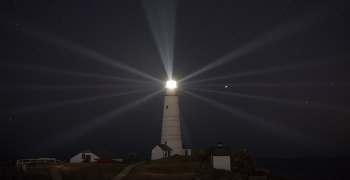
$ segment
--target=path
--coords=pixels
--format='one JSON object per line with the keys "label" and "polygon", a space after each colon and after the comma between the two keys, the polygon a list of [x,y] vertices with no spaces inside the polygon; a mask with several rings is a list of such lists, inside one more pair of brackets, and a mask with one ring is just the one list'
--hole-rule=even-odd
{"label": "path", "polygon": [[142,162],[132,165],[126,167],[116,176],[111,180],[120,180],[126,176],[132,168],[138,165],[145,163],[147,161],[143,161],[145,162]]}
{"label": "path", "polygon": [[62,180],[62,179],[58,170],[58,168],[54,167],[52,168],[50,168],[50,172],[52,180]]}

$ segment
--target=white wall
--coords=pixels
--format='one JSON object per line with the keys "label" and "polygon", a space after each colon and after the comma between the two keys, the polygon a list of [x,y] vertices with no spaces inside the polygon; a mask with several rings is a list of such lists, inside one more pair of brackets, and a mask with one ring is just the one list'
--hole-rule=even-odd
{"label": "white wall", "polygon": [[231,156],[212,156],[213,160],[213,168],[220,169],[231,170],[230,157]]}
{"label": "white wall", "polygon": [[163,150],[158,146],[157,146],[152,149],[152,153],[151,160],[155,160],[163,158]]}
{"label": "white wall", "polygon": [[179,106],[178,101],[179,97],[177,94],[177,88],[166,88],[166,94],[164,97],[163,117],[162,126],[161,144],[165,144],[172,149],[171,155],[177,154],[182,155],[182,145],[181,130],[180,125],[179,110]]}
{"label": "white wall", "polygon": [[79,153],[79,154],[75,156],[70,159],[70,163],[79,163],[84,162],[84,159],[82,159],[82,154],[86,154],[85,155],[86,158],[86,155],[90,155],[91,157],[90,162],[94,162],[97,161],[93,159],[98,159],[100,158],[92,153]]}
{"label": "white wall", "polygon": [[84,161],[82,158],[82,153],[80,153],[70,159],[70,163],[80,163]]}
{"label": "white wall", "polygon": [[185,150],[188,150],[188,156],[192,155],[191,154],[191,149],[183,149],[183,154],[181,155],[185,156]]}

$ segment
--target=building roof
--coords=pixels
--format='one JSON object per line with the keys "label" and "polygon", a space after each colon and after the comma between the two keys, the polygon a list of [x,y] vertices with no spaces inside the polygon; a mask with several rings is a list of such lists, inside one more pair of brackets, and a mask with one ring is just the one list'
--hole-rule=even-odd
{"label": "building roof", "polygon": [[172,151],[172,149],[166,145],[164,144],[160,144],[156,145],[159,146],[162,150],[167,151]]}
{"label": "building roof", "polygon": [[182,149],[190,149],[188,146],[182,143]]}
{"label": "building roof", "polygon": [[118,159],[118,157],[109,151],[105,150],[97,150],[93,149],[90,149],[86,150],[80,153],[92,153],[100,158]]}
{"label": "building roof", "polygon": [[212,156],[230,156],[231,154],[230,147],[211,147]]}

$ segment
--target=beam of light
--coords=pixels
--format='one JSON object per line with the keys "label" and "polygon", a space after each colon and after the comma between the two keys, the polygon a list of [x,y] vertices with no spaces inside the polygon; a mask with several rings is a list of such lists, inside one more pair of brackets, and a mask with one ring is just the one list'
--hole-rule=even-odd
{"label": "beam of light", "polygon": [[193,143],[190,132],[187,125],[186,121],[181,111],[181,108],[179,113],[180,119],[181,131],[182,139],[183,143],[189,146],[190,147],[194,148],[196,146]]}
{"label": "beam of light", "polygon": [[101,75],[88,73],[82,72],[73,71],[60,69],[56,68],[52,68],[36,66],[26,64],[10,63],[0,63],[0,64],[3,68],[4,66],[12,68],[18,68],[29,71],[33,71],[38,72],[36,71],[52,73],[63,75],[69,75],[81,77],[87,77],[105,79],[119,81],[135,82],[140,83],[153,84],[155,84],[147,81],[145,81],[137,80],[133,79],[116,77],[108,76]]}
{"label": "beam of light", "polygon": [[6,85],[1,87],[2,90],[43,90],[53,89],[51,90],[68,89],[85,89],[104,88],[102,89],[111,88],[133,88],[138,87],[136,88],[143,87],[149,87],[152,85],[15,85]]}
{"label": "beam of light", "polygon": [[156,0],[150,1],[142,0],[143,8],[147,17],[148,23],[154,38],[160,55],[169,80],[172,80],[173,68],[174,45],[175,29],[176,1],[172,0]]}
{"label": "beam of light", "polygon": [[247,94],[235,93],[222,92],[218,91],[210,90],[206,90],[194,88],[186,88],[189,89],[196,90],[200,91],[209,92],[215,93],[228,95],[246,98],[262,100],[267,101],[275,102],[280,103],[284,103],[299,106],[307,107],[312,108],[316,108],[329,110],[338,111],[350,112],[350,108],[345,107],[331,104],[320,103],[312,102],[308,101],[307,103],[304,101],[291,100],[279,98],[269,97],[260,96]]}
{"label": "beam of light", "polygon": [[86,102],[99,100],[109,98],[113,98],[113,97],[125,95],[137,93],[152,90],[156,89],[154,88],[149,88],[151,89],[146,89],[134,91],[130,91],[128,92],[111,94],[102,96],[98,96],[94,97],[84,98],[73,100],[69,100],[58,102],[43,104],[38,105],[34,105],[23,107],[13,109],[9,109],[1,110],[0,113],[2,115],[10,114],[27,113],[35,111],[40,111],[45,109],[49,109],[56,108],[61,106],[65,106],[75,104],[82,103]]}
{"label": "beam of light", "polygon": [[[240,110],[236,108],[225,105],[221,103],[219,103],[209,99],[184,90],[182,90],[182,91],[191,95],[214,106],[219,108],[230,113],[234,114],[235,116],[247,121],[253,124],[261,127],[267,130],[284,136],[298,143],[300,143],[306,146],[310,147],[310,144],[317,144],[318,147],[311,147],[314,148],[325,148],[329,150],[333,150],[336,146],[332,144],[332,145],[302,133],[271,122],[269,121],[246,112]],[[294,136],[299,133],[299,137]]]}
{"label": "beam of light", "polygon": [[50,150],[53,151],[63,147],[65,145],[72,141],[77,139],[82,136],[103,125],[107,123],[113,119],[114,118],[120,115],[134,107],[148,100],[157,94],[165,90],[162,89],[140,99],[132,102],[121,107],[113,110],[88,121],[75,127],[71,128],[60,134],[54,136],[47,139],[43,142],[39,142],[30,148],[25,152],[21,154],[35,152],[39,149],[45,148]]}
{"label": "beam of light", "polygon": [[[213,68],[223,64],[237,59],[238,58],[251,52],[267,46],[271,44],[279,41],[288,36],[288,37],[294,34],[298,33],[305,27],[312,27],[313,24],[324,19],[319,14],[315,14],[313,10],[305,14],[301,14],[294,19],[288,22],[282,24],[271,31],[252,41],[245,44],[239,48],[218,59],[213,62],[194,72],[182,79],[177,82],[181,82],[198,75]],[[296,24],[297,21],[300,24]],[[319,8],[324,8],[323,6]]]}
{"label": "beam of light", "polygon": [[[136,69],[119,62],[114,59],[101,54],[93,50],[71,41],[69,42],[66,38],[43,30],[39,28],[34,27],[24,21],[19,20],[15,21],[9,21],[8,19],[4,19],[4,23],[0,25],[7,27],[9,30],[18,32],[22,34],[27,34],[33,36],[53,45],[59,47],[63,49],[86,57],[90,59],[96,60],[103,63],[128,71],[146,78],[153,80],[157,82],[164,83],[160,80]],[[14,22],[19,22],[20,25],[15,28],[9,24]],[[8,15],[1,15],[2,18]],[[39,32],[41,36],[36,36]]]}
{"label": "beam of light", "polygon": [[212,78],[205,79],[194,81],[183,83],[184,84],[193,84],[203,82],[219,80],[224,79],[232,78],[236,78],[241,77],[254,75],[266,73],[270,73],[284,71],[290,71],[296,69],[308,67],[325,64],[337,62],[337,61],[332,60],[329,60],[325,61],[318,61],[306,62],[298,63],[290,65],[288,64],[280,66],[274,67],[269,67],[262,69],[251,71],[238,73],[229,75]]}
{"label": "beam of light", "polygon": [[181,88],[182,87],[221,87],[219,86],[223,87],[228,86],[229,88],[232,87],[346,87],[350,86],[350,82],[329,82],[327,83],[247,83],[227,84],[220,84],[194,85],[182,84]]}

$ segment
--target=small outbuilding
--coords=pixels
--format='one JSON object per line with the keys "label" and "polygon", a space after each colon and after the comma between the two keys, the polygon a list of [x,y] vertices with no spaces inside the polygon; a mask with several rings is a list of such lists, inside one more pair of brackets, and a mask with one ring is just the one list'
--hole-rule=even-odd
{"label": "small outbuilding", "polygon": [[[165,158],[175,155],[171,153],[174,151],[166,144],[157,144],[152,150],[151,160],[155,160],[163,158]],[[182,143],[182,151],[179,152],[182,153],[178,155],[190,156],[191,154],[191,149],[189,147]]]}
{"label": "small outbuilding", "polygon": [[219,142],[217,147],[211,147],[211,162],[213,166],[213,168],[220,169],[231,170],[231,166],[230,157],[231,154],[230,147],[223,147],[221,142]]}
{"label": "small outbuilding", "polygon": [[191,154],[191,149],[189,147],[182,143],[182,147],[183,151],[182,155],[186,156],[190,156]]}
{"label": "small outbuilding", "polygon": [[152,150],[152,155],[151,160],[155,160],[163,158],[170,157],[172,149],[165,144],[157,144]]}
{"label": "small outbuilding", "polygon": [[76,163],[89,162],[93,162],[97,161],[94,159],[108,159],[122,162],[123,160],[119,158],[112,153],[106,150],[94,150],[88,149],[78,154],[70,159],[70,163]]}

